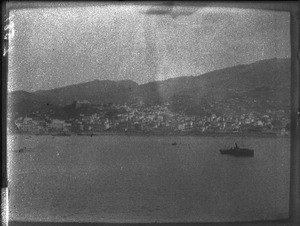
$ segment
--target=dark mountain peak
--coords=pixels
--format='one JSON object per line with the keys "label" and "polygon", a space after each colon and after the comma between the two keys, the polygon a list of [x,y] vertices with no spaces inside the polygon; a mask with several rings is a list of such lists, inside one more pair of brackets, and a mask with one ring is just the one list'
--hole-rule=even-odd
{"label": "dark mountain peak", "polygon": [[129,87],[137,87],[138,85],[139,84],[131,80],[119,80],[121,81],[117,81],[117,84],[122,86]]}
{"label": "dark mountain peak", "polygon": [[38,96],[36,94],[28,92],[29,91],[18,90],[17,91],[13,91],[9,93],[8,92],[8,97],[10,101],[20,101],[25,99],[29,99],[33,100],[40,101]]}
{"label": "dark mountain peak", "polygon": [[129,80],[114,81],[108,80],[101,80],[95,79],[95,80],[83,83],[76,84],[49,90],[39,91],[34,93],[45,101],[62,106],[71,103],[76,100],[87,100],[93,103],[98,104],[110,102],[118,103],[126,101],[132,94],[138,85],[136,82]]}
{"label": "dark mountain peak", "polygon": [[119,80],[121,81],[103,80],[95,79],[92,81],[85,82],[83,83],[79,83],[61,87],[48,90],[40,90],[35,92],[35,93],[40,94],[46,93],[52,91],[59,92],[63,90],[84,89],[95,89],[99,88],[100,89],[104,87],[112,86],[116,85],[114,86],[137,86],[139,85],[135,82],[131,80]]}

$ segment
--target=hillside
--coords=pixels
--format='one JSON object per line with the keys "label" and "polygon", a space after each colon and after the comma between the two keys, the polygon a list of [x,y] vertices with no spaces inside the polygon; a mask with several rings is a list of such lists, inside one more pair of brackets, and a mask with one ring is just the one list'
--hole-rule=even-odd
{"label": "hillside", "polygon": [[9,94],[11,104],[18,114],[27,114],[34,111],[62,113],[63,107],[71,103],[75,100],[86,100],[93,104],[106,104],[110,103],[119,104],[130,103],[138,101],[142,101],[147,104],[155,104],[169,101],[171,110],[176,111],[184,111],[193,114],[203,113],[203,108],[208,106],[212,103],[225,103],[232,106],[234,104],[243,108],[263,112],[269,109],[289,109],[290,103],[290,59],[277,59],[275,58],[256,62],[246,65],[241,65],[214,71],[204,74],[196,76],[179,77],[162,81],[156,81],[140,85],[130,80],[117,81],[101,80],[95,80],[90,82],[77,84],[50,90],[38,91],[31,93],[23,91],[17,91]]}
{"label": "hillside", "polygon": [[144,84],[138,87],[136,96],[140,99],[146,102],[158,103],[168,101],[174,104],[174,108],[184,109],[191,106],[203,105],[207,102],[225,101],[243,96],[255,99],[259,99],[263,102],[276,102],[276,107],[289,107],[290,91],[290,59],[271,59],[256,62],[248,65],[241,65],[211,72],[198,76],[182,77]]}
{"label": "hillside", "polygon": [[52,104],[45,101],[37,95],[35,94],[24,91],[14,91],[16,92],[9,93],[8,98],[8,114],[14,117],[23,116],[33,113],[33,112],[48,113],[54,112],[59,110],[57,106]]}
{"label": "hillside", "polygon": [[132,98],[133,96],[133,92],[139,84],[129,80],[118,81],[100,80],[95,80],[90,82],[77,84],[50,90],[38,91],[33,93],[40,97],[43,101],[47,101],[57,105],[61,105],[61,106],[72,103],[75,100],[87,100],[93,104],[112,103],[123,103]]}

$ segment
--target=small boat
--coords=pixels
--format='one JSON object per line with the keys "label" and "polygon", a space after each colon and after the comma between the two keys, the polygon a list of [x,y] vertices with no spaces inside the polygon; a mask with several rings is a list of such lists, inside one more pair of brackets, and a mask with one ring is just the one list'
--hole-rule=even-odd
{"label": "small boat", "polygon": [[177,142],[173,142],[172,144],[173,146],[177,145]]}
{"label": "small boat", "polygon": [[240,157],[244,157],[242,156],[249,157],[254,157],[254,150],[245,148],[240,148],[235,142],[235,147],[233,148],[220,150],[221,154],[226,154],[235,156]]}

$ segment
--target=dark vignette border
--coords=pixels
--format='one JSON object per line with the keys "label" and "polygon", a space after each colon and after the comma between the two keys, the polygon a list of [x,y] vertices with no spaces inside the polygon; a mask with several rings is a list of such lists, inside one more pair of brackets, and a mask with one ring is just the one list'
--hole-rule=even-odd
{"label": "dark vignette border", "polygon": [[[299,68],[300,60],[300,35],[299,31],[300,23],[300,1],[284,1],[278,2],[264,1],[258,2],[252,1],[245,1],[241,2],[235,1],[216,1],[194,2],[175,2],[176,4],[185,5],[192,5],[202,7],[207,6],[230,7],[255,9],[281,11],[286,11],[290,12],[291,48],[291,135],[290,180],[289,219],[274,221],[233,222],[223,223],[163,223],[158,225],[177,225],[181,224],[190,225],[202,225],[206,226],[211,225],[260,225],[276,225],[280,226],[287,225],[300,225],[300,171],[300,147],[299,142],[300,138],[299,125],[300,118],[299,114],[300,106],[300,95],[299,91],[300,87],[300,72]],[[2,185],[1,189],[6,188],[8,184],[7,179],[7,129],[7,86],[8,64],[8,55],[3,56],[4,41],[3,37],[5,22],[10,10],[15,9],[50,7],[78,7],[88,4],[84,2],[2,2],[1,6],[2,8],[1,19],[2,23],[1,36],[1,51],[2,59],[1,63],[2,69],[2,103],[1,114],[2,118],[1,122],[2,134],[1,138],[2,148],[2,173],[1,175]],[[113,223],[76,223],[68,222],[64,223],[54,222],[9,222],[9,226],[30,225],[39,225],[46,226],[55,225],[59,226],[72,225],[78,226],[85,225],[122,225]],[[88,2],[90,6],[96,5],[117,4],[127,4],[127,2],[119,1],[117,2]],[[146,2],[141,3],[135,2],[130,2],[130,4],[158,4],[153,2],[152,3]],[[140,224],[121,224],[124,225],[151,225],[154,223]]]}
{"label": "dark vignette border", "polygon": [[5,2],[1,2],[1,59],[1,68],[2,72],[1,81],[1,127],[1,145],[2,143],[1,150],[2,163],[1,174],[1,188],[3,188],[7,187],[7,164],[6,160],[7,152],[7,139],[6,141],[7,136],[6,132],[7,116],[6,118],[7,112],[7,83],[8,63],[8,59],[7,55],[3,57],[4,51],[5,42],[4,39],[5,32],[4,30],[6,23],[5,21],[7,17],[8,10],[5,9],[6,5],[6,3]]}

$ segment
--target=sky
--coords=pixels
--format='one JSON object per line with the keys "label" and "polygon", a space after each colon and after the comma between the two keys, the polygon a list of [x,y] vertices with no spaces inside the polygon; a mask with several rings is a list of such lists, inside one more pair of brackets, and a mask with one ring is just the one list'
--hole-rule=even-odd
{"label": "sky", "polygon": [[163,80],[180,76],[200,75],[215,70],[241,64],[246,64],[265,59],[290,57],[290,37],[289,12],[204,7],[200,8],[175,6],[173,10],[180,16],[174,17],[168,14],[154,15],[148,14],[150,5],[108,5],[106,6],[24,9],[12,10],[10,13],[11,35],[9,40],[8,91],[23,90],[31,92],[38,90],[45,90],[95,80],[125,80],[129,79],[141,84],[156,80]]}

